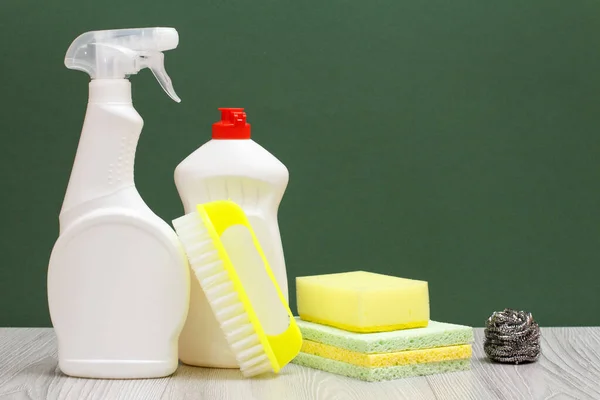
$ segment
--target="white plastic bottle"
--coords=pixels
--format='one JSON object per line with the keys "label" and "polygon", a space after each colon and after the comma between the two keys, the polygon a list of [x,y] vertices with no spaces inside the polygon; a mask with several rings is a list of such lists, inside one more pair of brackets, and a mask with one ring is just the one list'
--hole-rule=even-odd
{"label": "white plastic bottle", "polygon": [[189,302],[189,269],[183,249],[174,231],[145,204],[134,184],[134,160],[137,142],[144,122],[132,105],[130,81],[125,78],[146,67],[150,68],[168,94],[175,100],[179,101],[164,70],[162,51],[177,48],[179,35],[173,28],[146,28],[88,32],[78,37],[67,51],[65,63],[68,68],[87,72],[90,76],[88,105],[75,160],[60,215],[60,233],[51,254],[47,278],[49,310],[58,341],[59,368],[67,375],[92,378],[150,378],[170,375],[178,367],[178,338],[186,319]]}
{"label": "white plastic bottle", "polygon": [[[245,211],[263,249],[275,277],[287,301],[289,301],[287,277],[284,256],[277,218],[278,209],[289,180],[288,170],[278,159],[250,138],[250,125],[246,121],[246,114],[242,108],[221,108],[221,121],[213,124],[212,139],[200,147],[179,164],[175,171],[175,182],[186,213],[194,211],[197,204],[212,201],[229,199],[239,204]],[[190,365],[224,368],[239,368],[237,363],[197,280],[191,279],[191,298],[187,320],[180,337],[180,346],[179,353],[181,361]]]}

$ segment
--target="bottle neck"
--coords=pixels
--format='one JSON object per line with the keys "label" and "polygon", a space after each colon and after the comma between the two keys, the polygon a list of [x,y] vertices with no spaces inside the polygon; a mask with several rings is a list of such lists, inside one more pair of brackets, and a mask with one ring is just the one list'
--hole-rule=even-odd
{"label": "bottle neck", "polygon": [[112,195],[123,189],[134,186],[134,165],[137,142],[143,126],[143,120],[133,106],[131,99],[131,85],[127,79],[100,79],[89,82],[89,99],[78,148],[62,208],[62,212],[67,212],[85,203]]}
{"label": "bottle neck", "polygon": [[127,79],[92,79],[89,84],[89,92],[88,103],[97,103],[128,104],[132,104],[131,87],[131,82]]}

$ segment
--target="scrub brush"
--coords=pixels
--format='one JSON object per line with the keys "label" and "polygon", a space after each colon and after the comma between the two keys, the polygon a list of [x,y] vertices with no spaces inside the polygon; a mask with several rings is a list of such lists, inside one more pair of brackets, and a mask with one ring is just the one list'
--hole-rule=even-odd
{"label": "scrub brush", "polygon": [[194,272],[244,376],[249,377],[272,371],[276,373],[299,354],[302,343],[301,333],[276,281],[254,232],[242,208],[234,202],[227,200],[197,205],[197,210],[174,220],[173,225],[179,237]]}

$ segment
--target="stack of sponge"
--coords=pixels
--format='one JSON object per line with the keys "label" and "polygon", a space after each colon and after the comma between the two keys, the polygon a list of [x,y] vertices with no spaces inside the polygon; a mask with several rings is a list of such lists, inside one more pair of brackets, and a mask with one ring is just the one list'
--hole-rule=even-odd
{"label": "stack of sponge", "polygon": [[379,381],[419,375],[425,375],[469,369],[472,351],[473,331],[471,327],[429,320],[429,295],[427,282],[360,271],[343,273],[300,277],[296,279],[298,315],[297,322],[303,336],[303,345],[300,354],[292,361],[297,364],[367,381]]}

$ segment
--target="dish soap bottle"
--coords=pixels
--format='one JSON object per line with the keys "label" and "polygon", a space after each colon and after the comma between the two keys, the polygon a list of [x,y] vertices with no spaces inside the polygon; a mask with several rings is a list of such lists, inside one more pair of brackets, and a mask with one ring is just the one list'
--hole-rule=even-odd
{"label": "dish soap bottle", "polygon": [[[182,161],[175,170],[175,183],[186,214],[196,210],[196,204],[222,200],[231,200],[242,207],[261,245],[286,302],[289,302],[288,285],[284,256],[277,218],[278,209],[289,180],[288,170],[278,159],[257,143],[251,139],[251,128],[243,108],[221,108],[221,120],[212,126],[212,138]],[[222,368],[239,368],[236,361],[201,288],[196,279],[191,279],[191,300],[187,319],[179,340],[179,355],[182,362],[191,365]]]}
{"label": "dish soap bottle", "polygon": [[78,147],[59,218],[60,232],[50,257],[47,282],[49,311],[57,337],[59,368],[67,375],[91,378],[150,378],[171,375],[178,367],[178,338],[186,319],[189,302],[189,269],[183,248],[172,228],[149,208],[139,194],[134,183],[134,156],[143,121],[132,105],[131,86],[127,77],[147,67],[151,70],[163,88],[175,101],[179,100],[164,69],[162,51],[176,48],[179,40],[177,30],[170,28],[145,28],[86,32],[75,39],[66,53],[65,64],[67,68],[86,72],[90,75],[88,104]]}

